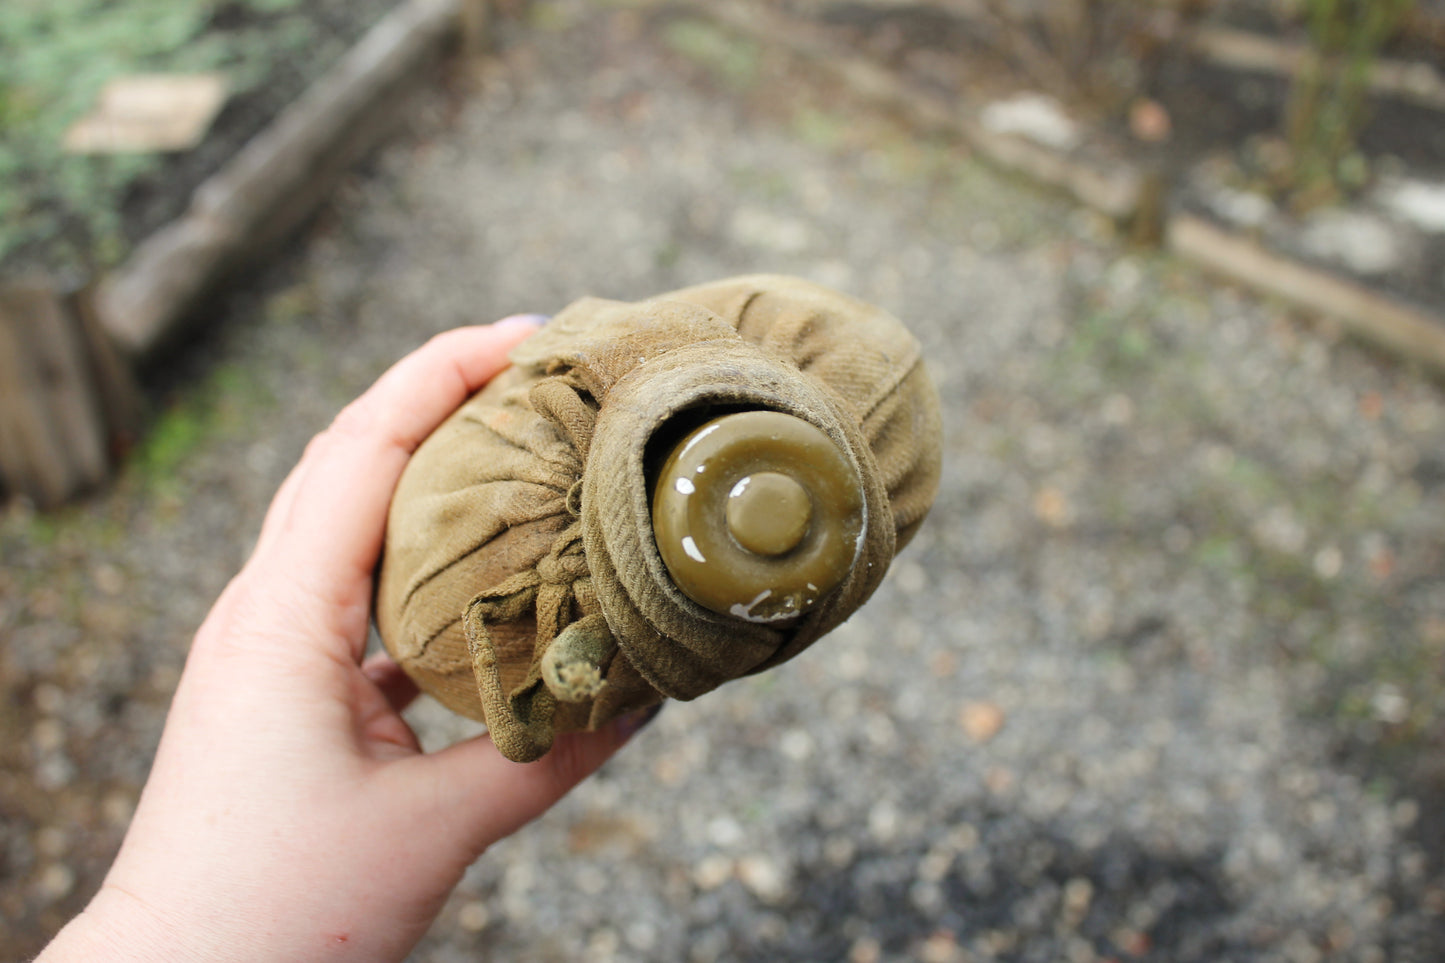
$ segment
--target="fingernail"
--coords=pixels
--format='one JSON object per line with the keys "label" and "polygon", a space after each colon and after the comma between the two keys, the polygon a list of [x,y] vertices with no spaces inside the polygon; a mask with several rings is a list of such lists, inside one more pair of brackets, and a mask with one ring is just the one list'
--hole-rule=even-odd
{"label": "fingernail", "polygon": [[496,325],[541,327],[551,320],[549,316],[541,314],[519,314],[506,317],[496,322]]}
{"label": "fingernail", "polygon": [[664,703],[660,703],[632,713],[622,717],[617,724],[620,735],[625,739],[629,739],[652,722],[662,710]]}

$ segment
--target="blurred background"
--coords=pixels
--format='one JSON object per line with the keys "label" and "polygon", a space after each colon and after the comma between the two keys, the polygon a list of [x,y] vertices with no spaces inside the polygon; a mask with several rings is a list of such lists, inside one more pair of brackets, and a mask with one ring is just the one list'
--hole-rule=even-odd
{"label": "blurred background", "polygon": [[[797,273],[886,307],[922,339],[945,405],[945,473],[935,511],[873,600],[839,631],[786,666],[667,710],[626,752],[556,810],[477,863],[414,960],[1439,960],[1445,952],[1445,400],[1434,350],[1445,302],[1445,12],[1438,0],[783,0],[773,3],[540,0],[471,4],[247,0],[21,0],[0,6],[0,459],[5,484],[0,551],[0,946],[27,957],[94,893],[131,815],[194,627],[248,553],[267,502],[309,437],[399,356],[437,331],[519,312],[552,313],[583,294],[632,299],[746,271]],[[150,343],[119,345],[105,294],[154,270],[146,240],[193,213],[192,193],[226,166],[398,9],[430,7],[462,24],[415,75],[381,146],[338,175],[288,239],[265,238]],[[26,466],[40,417],[24,388],[57,383],[50,323],[90,346],[72,355],[134,414],[100,422],[104,471],[54,503]],[[1273,275],[1299,268],[1309,287],[1340,293],[1344,320],[1221,279],[1177,240],[1181,224]],[[136,95],[161,121],[116,121],[115,81],[158,74],[188,80]],[[424,703],[411,716],[429,746],[472,730]],[[1380,350],[1378,318],[1412,318],[1411,350]]]}

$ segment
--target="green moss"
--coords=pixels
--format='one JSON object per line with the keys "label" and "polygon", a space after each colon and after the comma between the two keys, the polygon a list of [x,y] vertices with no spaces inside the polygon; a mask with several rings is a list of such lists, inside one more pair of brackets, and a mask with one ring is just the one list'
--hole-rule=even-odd
{"label": "green moss", "polygon": [[847,136],[850,126],[848,119],[840,115],[806,106],[796,111],[793,118],[793,125],[796,136],[806,144],[816,149],[828,151],[834,150],[842,144]]}
{"label": "green moss", "polygon": [[745,91],[752,87],[758,76],[760,56],[757,44],[734,35],[708,22],[695,19],[684,19],[668,24],[663,33],[663,40],[672,50],[707,70],[727,86],[736,91]]}
{"label": "green moss", "polygon": [[228,435],[240,432],[257,419],[274,410],[277,399],[241,365],[222,365],[210,373],[206,379],[166,406],[153,420],[140,445],[129,460],[126,473],[127,481],[165,500],[175,498],[179,493],[186,464],[204,447]]}

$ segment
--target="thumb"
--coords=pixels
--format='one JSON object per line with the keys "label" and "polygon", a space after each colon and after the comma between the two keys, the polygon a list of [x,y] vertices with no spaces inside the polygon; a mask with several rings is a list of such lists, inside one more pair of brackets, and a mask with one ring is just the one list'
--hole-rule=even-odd
{"label": "thumb", "polygon": [[446,828],[450,844],[478,854],[545,812],[586,777],[592,774],[655,715],[660,705],[619,718],[595,732],[568,733],[558,736],[549,753],[533,763],[517,763],[505,758],[486,734],[429,755],[412,757],[399,767],[412,771],[396,773],[413,792],[413,812],[419,824]]}

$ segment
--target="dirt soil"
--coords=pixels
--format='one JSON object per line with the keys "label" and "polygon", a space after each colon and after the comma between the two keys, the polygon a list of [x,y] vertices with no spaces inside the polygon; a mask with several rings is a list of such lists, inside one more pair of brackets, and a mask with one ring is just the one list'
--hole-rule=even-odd
{"label": "dirt soil", "polygon": [[[787,665],[668,710],[599,776],[474,866],[413,960],[882,960],[1433,961],[1445,957],[1445,764],[1445,391],[1415,372],[1157,254],[1126,247],[1105,223],[857,105],[799,65],[687,15],[558,0],[503,28],[499,53],[417,102],[412,130],[350,181],[304,240],[225,299],[204,339],[172,360],[154,431],[116,486],[55,517],[10,505],[0,531],[0,946],[30,954],[96,889],[140,790],[192,632],[252,544],[266,503],[310,436],[397,357],[436,331],[521,311],[553,312],[584,293],[631,299],[738,272],[798,273],[888,307],[923,340],[945,405],[946,473],[934,513],[873,600],[840,630]],[[471,730],[426,702],[410,714],[427,744],[440,745]]]}

